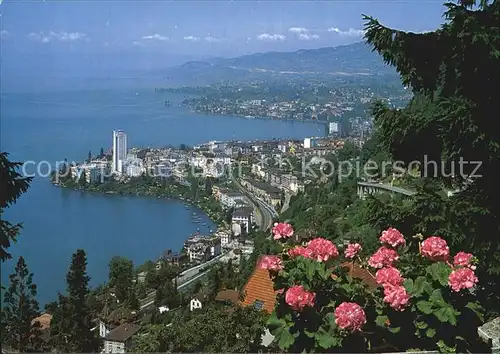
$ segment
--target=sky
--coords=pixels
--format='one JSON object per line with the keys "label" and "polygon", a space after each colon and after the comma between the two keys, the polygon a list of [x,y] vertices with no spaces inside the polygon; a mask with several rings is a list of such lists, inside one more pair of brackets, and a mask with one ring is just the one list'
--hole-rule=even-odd
{"label": "sky", "polygon": [[366,14],[377,18],[385,25],[404,30],[418,32],[436,29],[443,22],[442,15],[444,9],[442,0],[379,1],[375,0],[315,1],[209,1],[87,0],[83,1],[73,0],[0,0],[2,74],[15,75],[31,75],[42,70],[52,72],[78,73],[83,76],[93,73],[114,71],[158,69],[179,64],[188,60],[198,60],[209,57],[232,57],[256,52],[285,51],[333,46],[352,43],[362,40],[363,21],[361,15]]}

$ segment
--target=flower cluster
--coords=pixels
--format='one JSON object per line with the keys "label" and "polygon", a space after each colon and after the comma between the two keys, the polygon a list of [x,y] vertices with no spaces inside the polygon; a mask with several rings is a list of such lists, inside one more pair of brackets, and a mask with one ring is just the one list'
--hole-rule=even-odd
{"label": "flower cluster", "polygon": [[271,255],[267,255],[269,256],[264,256],[260,261],[259,266],[260,268],[265,269],[276,272],[278,272],[283,269],[283,264],[281,259],[277,256]]}
{"label": "flower cluster", "polygon": [[371,267],[376,268],[389,267],[393,265],[393,263],[399,259],[397,252],[393,249],[382,246],[369,258],[368,263]]}
{"label": "flower cluster", "polygon": [[335,318],[335,322],[340,328],[351,332],[360,331],[362,326],[366,323],[366,316],[364,311],[361,306],[356,303],[348,302],[343,302],[336,308],[334,314]]}
{"label": "flower cluster", "polygon": [[404,286],[400,285],[395,285],[385,284],[384,287],[384,302],[390,304],[388,305],[397,311],[403,311],[408,304],[410,297]]}
{"label": "flower cluster", "polygon": [[445,240],[439,237],[435,236],[431,236],[423,241],[420,248],[420,253],[425,257],[433,261],[444,261],[448,260],[449,254],[449,248]]}
{"label": "flower cluster", "polygon": [[363,249],[359,243],[349,243],[347,247],[344,254],[345,258],[352,259]]}
{"label": "flower cluster", "polygon": [[315,293],[306,291],[302,285],[296,285],[291,287],[286,291],[285,298],[286,303],[294,310],[299,311],[306,307],[310,307],[314,306],[315,297]]}
{"label": "flower cluster", "polygon": [[288,255],[291,257],[295,257],[300,256],[317,260],[319,262],[325,262],[332,258],[337,257],[339,254],[337,249],[335,245],[330,241],[323,238],[315,238],[308,243],[306,247],[302,246],[298,246],[288,251]]}
{"label": "flower cluster", "polygon": [[475,274],[474,271],[468,268],[458,268],[460,269],[453,270],[450,275],[448,281],[449,286],[451,287],[453,291],[458,292],[462,289],[466,289],[473,288],[478,281],[478,279]]}
{"label": "flower cluster", "polygon": [[459,252],[454,256],[453,265],[457,267],[459,266],[464,267],[468,267],[472,269],[472,270],[476,270],[474,265],[472,265],[473,256],[472,254],[461,251],[462,252]]}
{"label": "flower cluster", "polygon": [[385,285],[391,285],[395,286],[400,285],[403,283],[404,279],[401,275],[398,269],[397,269],[393,267],[387,267],[379,269],[376,273],[376,281],[378,284]]}
{"label": "flower cluster", "polygon": [[325,262],[332,258],[337,257],[339,254],[337,249],[335,245],[330,241],[323,238],[315,238],[308,243],[307,248],[311,252],[311,256],[319,262]]}
{"label": "flower cluster", "polygon": [[276,240],[284,238],[288,238],[292,236],[293,236],[294,232],[293,228],[290,224],[286,223],[276,223],[272,229],[272,232],[274,236],[275,241]]}
{"label": "flower cluster", "polygon": [[391,247],[395,248],[399,246],[405,246],[406,242],[401,232],[394,228],[388,228],[387,230],[383,231],[381,236],[379,239],[382,244],[386,244],[391,246]]}

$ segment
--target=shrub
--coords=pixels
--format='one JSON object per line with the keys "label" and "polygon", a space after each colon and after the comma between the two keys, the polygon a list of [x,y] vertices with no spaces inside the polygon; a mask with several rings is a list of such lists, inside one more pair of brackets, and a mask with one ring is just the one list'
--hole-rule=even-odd
{"label": "shrub", "polygon": [[264,256],[258,266],[269,270],[277,291],[277,303],[267,325],[280,348],[290,352],[306,351],[311,352],[331,351],[353,352],[376,351],[403,351],[413,348],[450,352],[470,350],[478,345],[477,328],[482,319],[482,307],[475,298],[475,290],[478,280],[475,274],[477,260],[470,254],[460,252],[450,261],[449,249],[444,239],[434,236],[425,239],[420,235],[415,236],[416,242],[410,242],[395,227],[384,231],[380,237],[381,247],[372,255],[363,255],[361,244],[347,244],[340,250],[329,240],[318,238],[299,244],[290,243],[293,232],[290,225],[276,225],[273,230],[276,242],[280,242],[283,248],[281,255]]}

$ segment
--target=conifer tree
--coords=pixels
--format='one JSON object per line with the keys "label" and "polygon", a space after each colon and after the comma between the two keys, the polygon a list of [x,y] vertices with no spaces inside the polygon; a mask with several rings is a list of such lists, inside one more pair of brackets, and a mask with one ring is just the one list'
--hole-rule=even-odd
{"label": "conifer tree", "polygon": [[9,276],[10,280],[10,286],[4,295],[4,299],[2,307],[1,332],[3,343],[16,351],[23,352],[44,352],[43,341],[41,337],[41,326],[38,321],[33,322],[34,319],[39,316],[39,306],[36,299],[37,291],[37,286],[32,282],[33,273],[29,273],[28,269],[23,257],[19,257],[14,273]]}
{"label": "conifer tree", "polygon": [[367,17],[365,38],[370,45],[381,54],[386,62],[397,69],[404,85],[412,88],[414,97],[405,109],[392,109],[381,103],[375,104],[373,111],[381,145],[391,154],[393,159],[406,162],[417,161],[428,167],[420,170],[423,177],[460,191],[441,204],[446,203],[447,221],[435,222],[434,209],[427,214],[428,226],[420,231],[429,234],[439,233],[448,239],[455,251],[467,247],[473,249],[491,275],[500,275],[500,251],[499,194],[498,174],[500,170],[500,134],[495,117],[500,116],[498,101],[500,91],[500,1],[482,1],[473,8],[475,2],[471,0],[445,4],[447,22],[436,31],[421,34],[409,33],[385,27],[375,19]]}
{"label": "conifer tree", "polygon": [[89,287],[88,283],[90,279],[86,272],[87,262],[85,251],[80,249],[73,254],[70,268],[67,274],[67,297],[60,295],[58,310],[54,316],[54,334],[57,339],[55,344],[57,349],[61,351],[78,352],[99,352],[100,342],[96,332],[90,330],[93,327],[91,309],[88,303]]}
{"label": "conifer tree", "polygon": [[11,258],[11,255],[7,252],[7,248],[10,247],[11,242],[15,242],[16,238],[19,234],[22,227],[22,224],[12,224],[3,217],[4,210],[9,207],[18,200],[19,197],[26,192],[30,185],[32,178],[30,177],[23,177],[17,170],[22,164],[18,162],[11,162],[8,158],[8,153],[0,152],[0,260],[4,261]]}

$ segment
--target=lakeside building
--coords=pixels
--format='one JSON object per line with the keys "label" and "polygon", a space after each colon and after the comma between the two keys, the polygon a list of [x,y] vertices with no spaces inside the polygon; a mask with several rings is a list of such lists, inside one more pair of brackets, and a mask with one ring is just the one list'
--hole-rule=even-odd
{"label": "lakeside building", "polygon": [[199,235],[193,235],[186,240],[184,244],[184,248],[189,258],[189,262],[203,262],[208,260],[221,254],[221,237],[210,237]]}
{"label": "lakeside building", "polygon": [[124,323],[119,326],[108,333],[104,339],[104,344],[103,353],[125,353],[131,349],[131,340],[134,334],[138,333],[139,326],[135,324],[129,323]]}
{"label": "lakeside building", "polygon": [[245,205],[249,203],[247,197],[240,192],[227,189],[223,188],[213,189],[214,194],[216,198],[224,207],[229,208],[235,207],[238,205]]}
{"label": "lakeside building", "polygon": [[113,131],[113,158],[112,171],[115,173],[121,174],[124,172],[124,168],[123,164],[127,157],[127,137],[126,133],[122,130]]}
{"label": "lakeside building", "polygon": [[245,208],[241,208],[234,210],[233,214],[232,215],[232,223],[241,225],[246,231],[247,235],[250,231],[250,230],[253,220],[253,208],[247,207]]}

